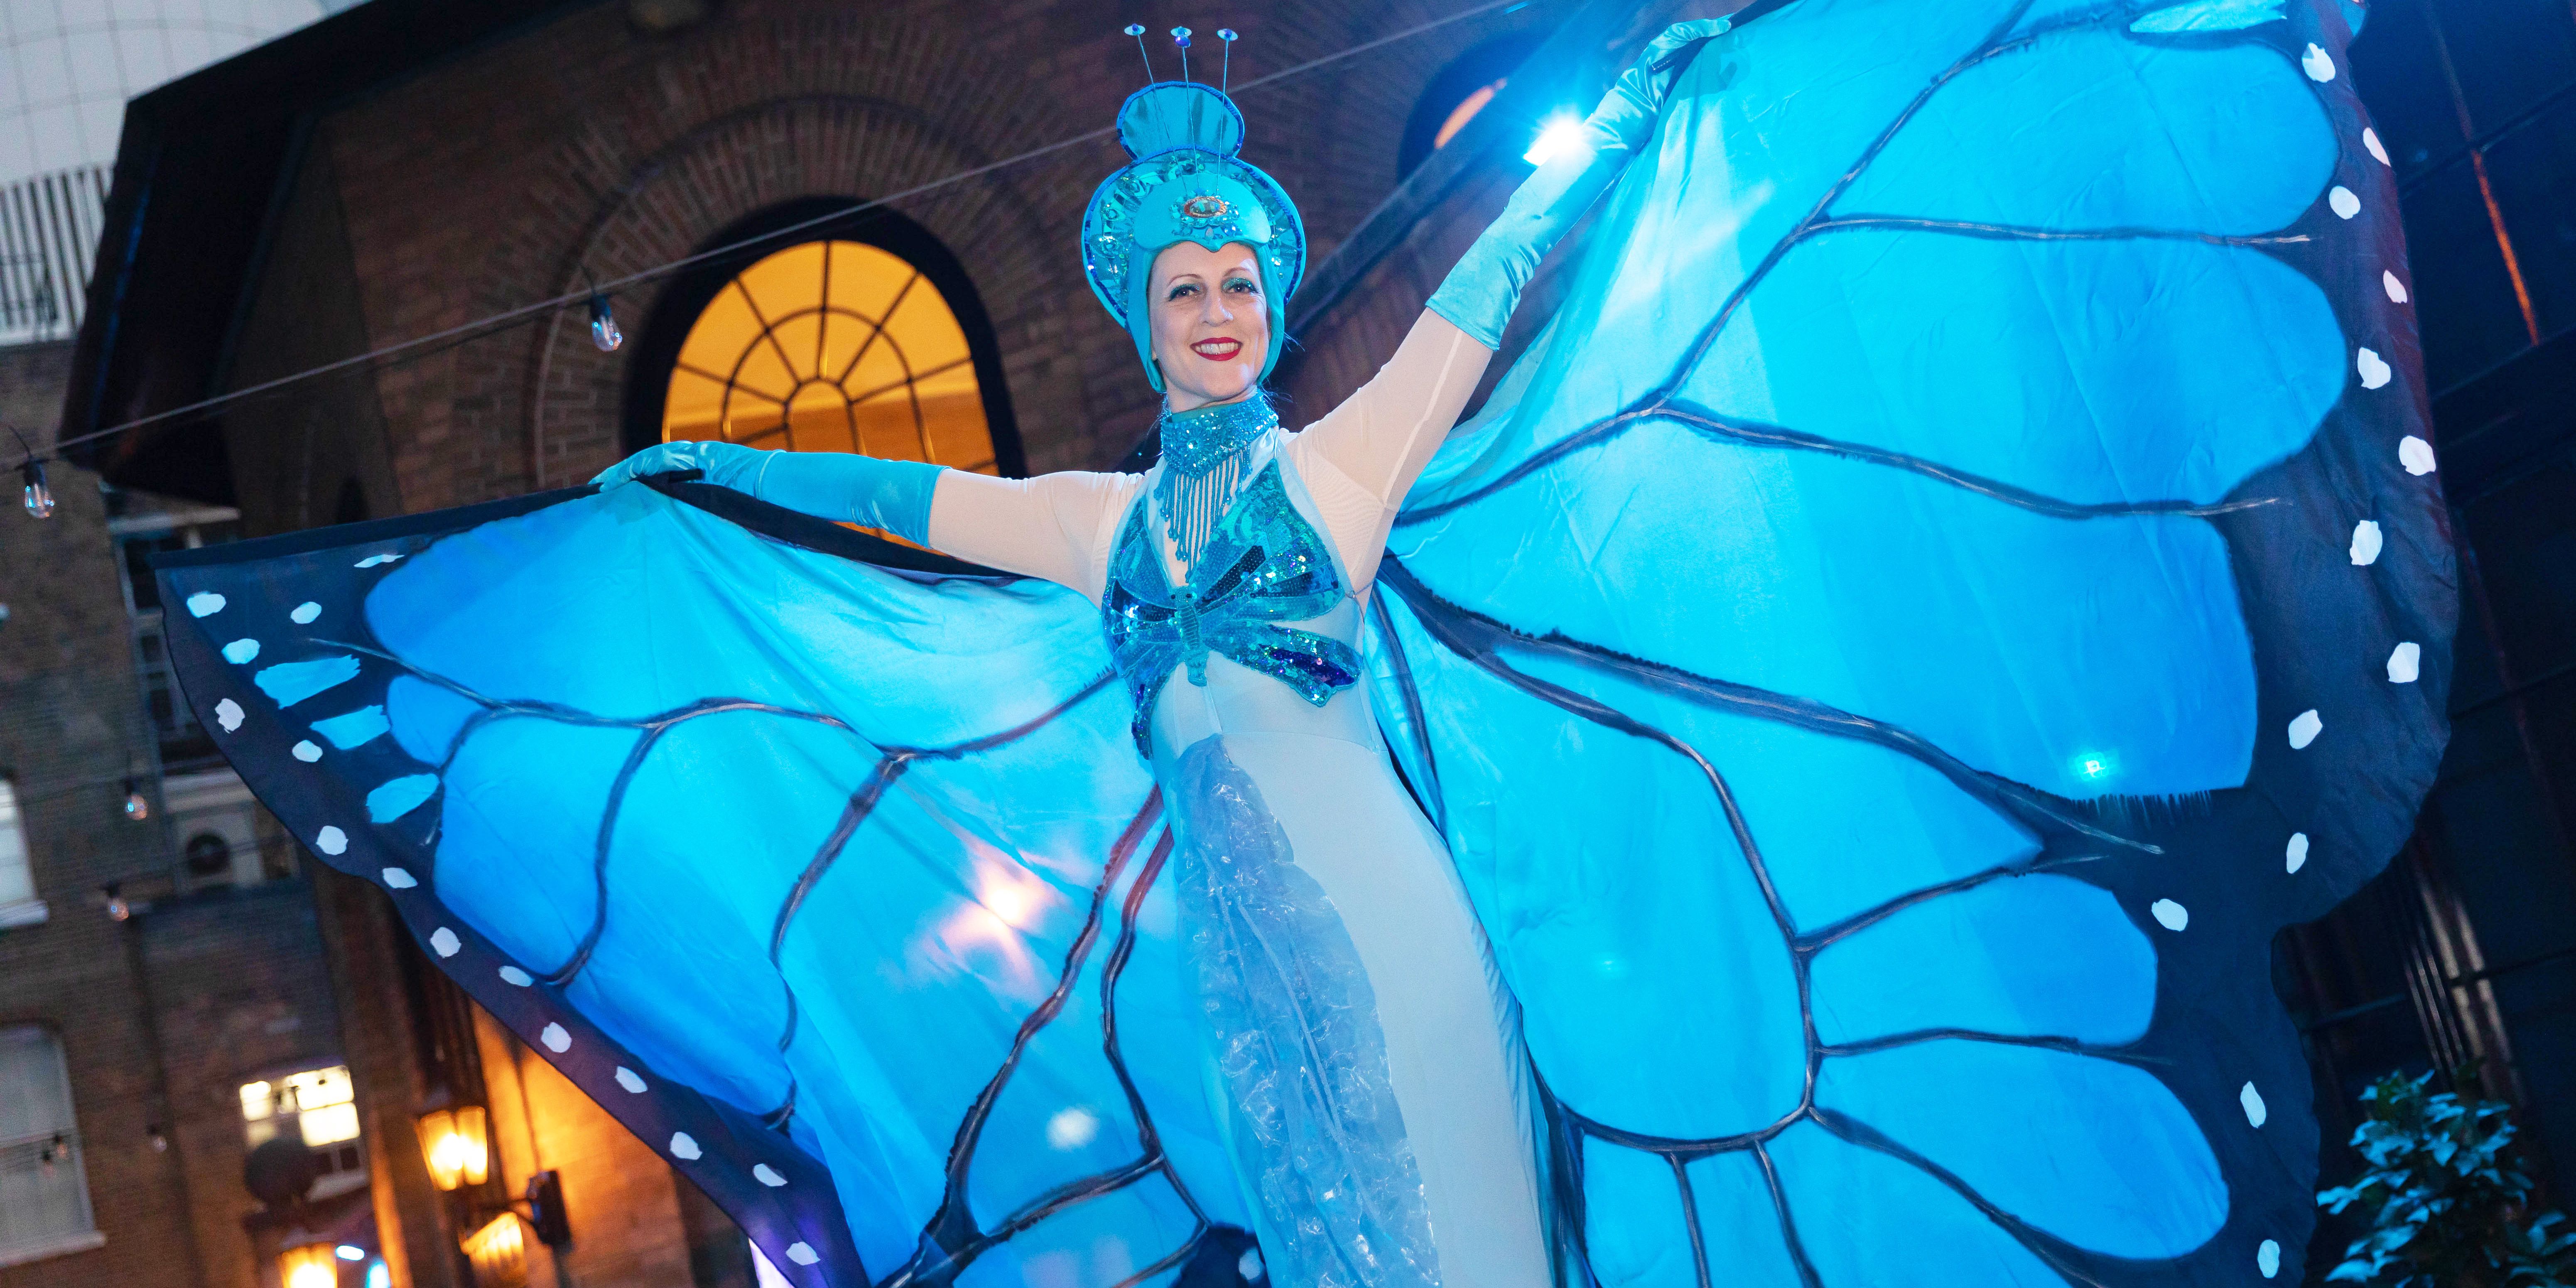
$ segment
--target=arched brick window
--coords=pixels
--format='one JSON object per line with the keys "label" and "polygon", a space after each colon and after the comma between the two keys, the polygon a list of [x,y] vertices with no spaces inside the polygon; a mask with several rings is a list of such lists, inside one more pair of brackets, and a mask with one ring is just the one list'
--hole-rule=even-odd
{"label": "arched brick window", "polygon": [[[638,353],[639,406],[629,408],[630,441],[721,440],[766,449],[849,452],[929,462],[986,473],[1020,474],[1020,455],[999,385],[999,364],[983,314],[961,269],[925,231],[882,212],[854,213],[845,231],[832,222],[772,240],[674,283],[656,309]],[[803,203],[720,233],[718,246],[814,217]]]}

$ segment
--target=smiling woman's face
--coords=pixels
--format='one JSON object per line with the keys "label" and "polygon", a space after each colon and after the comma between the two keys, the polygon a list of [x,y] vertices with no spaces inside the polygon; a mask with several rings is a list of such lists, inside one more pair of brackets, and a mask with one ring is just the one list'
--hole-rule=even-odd
{"label": "smiling woman's face", "polygon": [[1213,252],[1186,240],[1160,251],[1152,266],[1151,323],[1152,350],[1164,380],[1167,410],[1178,411],[1241,398],[1256,385],[1269,349],[1269,315],[1255,250],[1238,242]]}

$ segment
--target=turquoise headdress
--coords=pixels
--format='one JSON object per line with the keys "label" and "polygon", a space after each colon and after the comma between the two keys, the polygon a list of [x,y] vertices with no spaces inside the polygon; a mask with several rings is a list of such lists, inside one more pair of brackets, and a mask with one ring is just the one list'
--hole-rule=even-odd
{"label": "turquoise headdress", "polygon": [[[1245,134],[1242,115],[1223,89],[1185,80],[1152,83],[1127,98],[1117,118],[1121,142],[1133,161],[1107,178],[1094,193],[1084,216],[1083,241],[1085,272],[1098,299],[1131,335],[1156,390],[1164,385],[1152,355],[1149,316],[1151,264],[1160,250],[1187,240],[1214,251],[1234,242],[1251,246],[1260,258],[1271,336],[1261,375],[1266,379],[1286,340],[1285,306],[1305,271],[1306,235],[1295,205],[1275,180],[1237,157]],[[1176,27],[1173,38],[1186,52],[1188,29]],[[1231,44],[1231,31],[1218,33]]]}

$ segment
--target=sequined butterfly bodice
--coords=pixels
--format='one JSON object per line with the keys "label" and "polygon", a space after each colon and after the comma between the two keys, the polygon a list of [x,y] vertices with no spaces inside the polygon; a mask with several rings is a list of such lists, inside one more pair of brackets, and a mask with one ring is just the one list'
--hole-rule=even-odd
{"label": "sequined butterfly bodice", "polygon": [[1318,708],[1359,678],[1360,657],[1351,643],[1287,624],[1323,617],[1348,594],[1327,544],[1292,504],[1276,460],[1245,486],[1218,522],[1183,585],[1173,586],[1140,503],[1129,512],[1114,546],[1102,608],[1113,659],[1136,704],[1132,730],[1140,751],[1151,757],[1150,726],[1154,705],[1175,667],[1184,667],[1191,683],[1205,686],[1211,653],[1276,680]]}

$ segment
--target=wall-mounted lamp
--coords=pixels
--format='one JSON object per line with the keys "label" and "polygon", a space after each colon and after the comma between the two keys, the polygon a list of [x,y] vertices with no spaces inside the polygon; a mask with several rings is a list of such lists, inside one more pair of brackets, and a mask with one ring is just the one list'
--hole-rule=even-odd
{"label": "wall-mounted lamp", "polygon": [[484,1184],[489,1176],[489,1148],[486,1110],[477,1104],[430,1110],[419,1115],[416,1121],[422,1151],[435,1186],[444,1192]]}
{"label": "wall-mounted lamp", "polygon": [[460,1241],[474,1271],[477,1288],[500,1288],[527,1284],[527,1245],[530,1237],[551,1248],[560,1249],[572,1242],[558,1172],[544,1171],[530,1176],[524,1208],[515,1204],[491,1217]]}
{"label": "wall-mounted lamp", "polygon": [[279,1257],[280,1278],[285,1288],[336,1288],[338,1281],[336,1245],[334,1241],[325,1240],[288,1247]]}
{"label": "wall-mounted lamp", "polygon": [[122,808],[124,816],[131,821],[145,821],[151,816],[150,800],[143,794],[141,779],[130,775],[123,780],[124,799]]}

